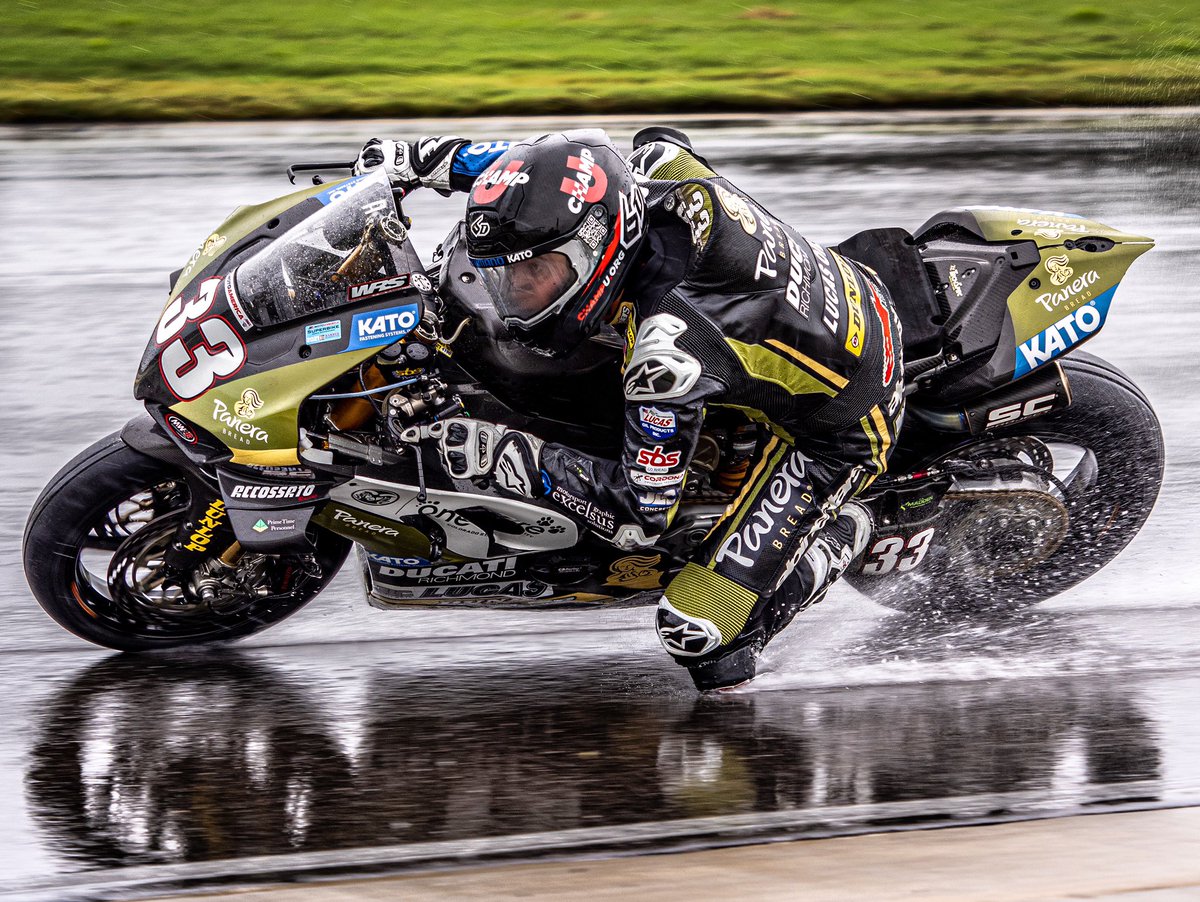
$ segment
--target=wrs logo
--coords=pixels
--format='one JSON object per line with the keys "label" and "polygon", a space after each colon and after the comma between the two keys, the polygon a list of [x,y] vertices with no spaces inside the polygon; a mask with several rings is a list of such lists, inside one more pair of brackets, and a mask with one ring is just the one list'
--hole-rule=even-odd
{"label": "wrs logo", "polygon": [[519,171],[525,162],[514,160],[509,162],[502,171],[498,164],[487,171],[475,182],[473,197],[474,203],[489,203],[499,198],[510,186],[521,185],[529,182],[529,175]]}
{"label": "wrs logo", "polygon": [[582,213],[583,203],[594,203],[602,198],[607,188],[607,176],[603,169],[595,162],[595,158],[589,148],[583,147],[578,156],[569,156],[566,163],[568,170],[573,173],[562,180],[560,190],[569,196],[568,209],[574,213]]}
{"label": "wrs logo", "polygon": [[639,449],[636,460],[637,464],[648,472],[653,473],[663,473],[678,465],[681,455],[681,451],[664,453],[662,445],[657,445],[652,449]]}
{"label": "wrs logo", "polygon": [[408,273],[400,276],[390,277],[348,287],[348,300],[356,300],[403,289],[409,285],[410,277]]}

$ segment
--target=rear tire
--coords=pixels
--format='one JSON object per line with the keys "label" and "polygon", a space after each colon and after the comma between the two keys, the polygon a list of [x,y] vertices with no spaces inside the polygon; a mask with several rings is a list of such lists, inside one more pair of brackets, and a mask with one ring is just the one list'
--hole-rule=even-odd
{"label": "rear tire", "polygon": [[[90,446],[65,465],[41,493],[31,512],[23,540],[23,559],[27,579],[35,597],[48,615],[70,632],[96,644],[124,651],[142,651],[231,640],[258,632],[289,616],[317,595],[336,574],[351,547],[347,540],[321,529],[314,552],[321,576],[304,572],[295,555],[273,555],[261,562],[268,593],[265,597],[246,597],[220,610],[214,607],[187,610],[169,603],[130,605],[130,591],[113,592],[104,556],[145,551],[148,541],[165,542],[182,516],[189,496],[186,482],[178,468],[128,447],[116,432]],[[120,574],[136,572],[131,566]]]}
{"label": "rear tire", "polygon": [[[1142,528],[1154,505],[1162,483],[1165,455],[1159,421],[1142,391],[1117,367],[1093,355],[1077,352],[1061,361],[1069,380],[1073,401],[1070,408],[972,438],[974,443],[1024,435],[1086,448],[1095,461],[1087,461],[1065,504],[1069,516],[1066,533],[1053,552],[1031,567],[973,577],[956,574],[954,579],[932,579],[919,568],[909,574],[890,574],[882,578],[855,574],[846,576],[850,583],[879,603],[903,611],[931,611],[960,614],[1017,610],[1049,598],[1085,580],[1113,560]],[[935,557],[937,538],[929,556]]]}

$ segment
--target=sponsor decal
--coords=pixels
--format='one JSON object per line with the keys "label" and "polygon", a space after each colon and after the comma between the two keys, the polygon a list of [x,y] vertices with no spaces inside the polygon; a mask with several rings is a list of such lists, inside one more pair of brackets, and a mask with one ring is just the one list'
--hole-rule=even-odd
{"label": "sponsor decal", "polygon": [[474,143],[462,149],[460,152],[466,154],[474,156],[497,154],[501,154],[509,149],[510,142],[501,140],[499,141]]}
{"label": "sponsor decal", "polygon": [[868,550],[863,557],[862,573],[872,575],[881,575],[895,571],[908,572],[918,567],[928,552],[935,529],[931,526],[907,538],[901,535],[880,537]]}
{"label": "sponsor decal", "polygon": [[415,303],[355,315],[352,320],[349,350],[392,343],[410,332],[418,323],[418,307]]}
{"label": "sponsor decal", "polygon": [[661,587],[662,571],[657,568],[663,558],[661,554],[649,555],[633,555],[616,560],[611,564],[605,585],[627,588],[650,589]]}
{"label": "sponsor decal", "polygon": [[669,489],[661,492],[650,491],[637,493],[637,498],[639,510],[644,511],[653,511],[667,509],[673,506],[679,498],[679,489]]}
{"label": "sponsor decal", "polygon": [[260,533],[269,532],[276,533],[280,532],[289,533],[295,532],[297,528],[297,520],[294,518],[270,515],[259,519],[251,528],[256,532]]}
{"label": "sponsor decal", "polygon": [[256,499],[266,500],[271,499],[293,499],[301,501],[315,497],[317,493],[315,484],[277,485],[236,484],[229,490],[229,498],[234,498],[251,500]]}
{"label": "sponsor decal", "polygon": [[225,288],[226,300],[229,308],[241,327],[245,330],[249,330],[253,328],[253,322],[245,311],[236,293],[234,286],[234,280],[232,275],[225,278]]}
{"label": "sponsor decal", "polygon": [[491,225],[483,215],[482,213],[478,213],[472,219],[469,227],[473,236],[479,238],[486,237],[491,231]]}
{"label": "sponsor decal", "polygon": [[1098,306],[1099,298],[1082,306],[1023,343],[1018,348],[1019,354],[1014,372],[1015,379],[1056,357],[1100,328],[1103,323],[1103,315]]}
{"label": "sponsor decal", "polygon": [[577,315],[577,320],[581,322],[589,315],[606,292],[612,280],[618,271],[625,257],[624,249],[618,251],[616,257],[609,267],[598,289],[586,305],[580,311]]}
{"label": "sponsor decal", "polygon": [[365,489],[351,493],[351,498],[360,503],[372,506],[383,506],[392,504],[398,501],[400,497],[397,493],[385,490]]}
{"label": "sponsor decal", "polygon": [[306,467],[292,466],[266,466],[250,465],[256,470],[264,474],[301,478],[315,478],[315,473],[310,469]]}
{"label": "sponsor decal", "polygon": [[961,283],[960,276],[956,264],[952,263],[949,268],[948,277],[950,286],[957,297],[962,298],[964,294]]}
{"label": "sponsor decal", "polygon": [[1024,227],[1039,229],[1056,232],[1057,234],[1043,236],[1050,238],[1060,237],[1063,232],[1069,232],[1081,235],[1087,231],[1087,227],[1079,222],[1066,222],[1048,219],[1018,218],[1017,224]]}
{"label": "sponsor decal", "polygon": [[179,417],[173,414],[168,414],[165,419],[168,424],[177,435],[184,441],[189,444],[195,444],[198,438],[195,432]]}
{"label": "sponsor decal", "polygon": [[305,330],[305,343],[310,345],[332,341],[340,340],[342,336],[342,324],[340,320],[336,320],[306,325]]}
{"label": "sponsor decal", "polygon": [[811,305],[811,286],[813,275],[810,265],[798,244],[785,232],[790,258],[788,273],[788,280],[785,293],[787,302],[806,319],[809,317]]}
{"label": "sponsor decal", "polygon": [[472,607],[482,597],[527,599],[542,598],[552,595],[554,590],[546,584],[535,580],[517,580],[503,583],[479,583],[460,585],[442,585],[405,588],[385,587],[388,598],[398,600],[418,600],[431,601],[448,599],[471,598]]}
{"label": "sponsor decal", "polygon": [[263,402],[257,392],[252,388],[247,388],[243,393],[239,402],[234,405],[234,412],[237,416],[247,420],[252,419],[255,415],[257,411],[263,407]]}
{"label": "sponsor decal", "polygon": [[803,239],[811,251],[821,278],[823,298],[823,306],[822,321],[831,334],[837,335],[840,319],[840,305],[829,252],[823,247],[812,242],[807,239]]}
{"label": "sponsor decal", "polygon": [[1045,262],[1046,269],[1050,274],[1050,278],[1053,285],[1060,286],[1070,280],[1074,274],[1074,270],[1069,265],[1069,258],[1065,255],[1049,256]]}
{"label": "sponsor decal", "polygon": [[498,579],[507,579],[516,575],[517,557],[512,557],[488,559],[457,564],[447,564],[431,566],[405,567],[385,567],[380,571],[385,575],[400,577],[423,584],[442,584],[492,582]]}
{"label": "sponsor decal", "polygon": [[432,291],[432,283],[423,273],[413,273],[411,277],[411,283],[419,292],[426,293]]}
{"label": "sponsor decal", "polygon": [[870,285],[870,291],[874,308],[881,325],[884,343],[883,348],[882,385],[886,386],[890,384],[894,375],[895,361],[895,354],[890,316],[886,307],[874,286]]}
{"label": "sponsor decal", "polygon": [[815,500],[811,486],[806,479],[807,458],[798,451],[793,451],[776,472],[750,514],[720,547],[713,560],[717,564],[729,559],[744,567],[753,566],[765,542],[778,551],[784,550],[784,542],[803,517],[811,511]]}
{"label": "sponsor decal", "polygon": [[652,449],[639,449],[636,458],[636,464],[650,473],[665,473],[679,464],[682,452],[678,451],[664,453],[663,445],[657,445]]}
{"label": "sponsor decal", "polygon": [[678,201],[676,212],[689,226],[693,245],[702,250],[708,241],[712,226],[712,205],[710,196],[701,186],[690,184],[677,188],[675,193]]}
{"label": "sponsor decal", "polygon": [[665,487],[676,486],[683,482],[686,472],[675,473],[653,474],[637,471],[631,471],[628,475],[629,480],[634,484],[647,487]]}
{"label": "sponsor decal", "polygon": [[424,558],[416,557],[397,557],[370,552],[366,552],[368,559],[372,562],[384,566],[399,568],[406,568],[424,566],[430,565],[430,561]]}
{"label": "sponsor decal", "polygon": [[228,436],[239,438],[243,443],[247,443],[243,437],[262,443],[268,442],[269,437],[266,431],[250,423],[230,412],[225,402],[220,399],[214,399],[214,405],[212,419],[223,426],[222,433]]}
{"label": "sponsor decal", "polygon": [[347,300],[357,300],[390,293],[407,288],[410,283],[410,274],[401,274],[360,284],[349,286],[347,290]]}
{"label": "sponsor decal", "polygon": [[418,514],[430,517],[453,529],[476,538],[486,538],[488,534],[474,522],[456,510],[442,507],[438,504],[432,501],[422,505],[418,509]]}
{"label": "sponsor decal", "polygon": [[198,340],[189,347],[177,336],[161,349],[158,361],[159,370],[164,382],[178,400],[191,400],[200,396],[218,382],[230,379],[240,371],[247,359],[246,347],[236,329],[221,316],[212,316],[197,323]]}
{"label": "sponsor decal", "polygon": [[1047,413],[1052,409],[1057,398],[1057,394],[1049,394],[1034,398],[1024,402],[1016,402],[987,411],[985,429],[1003,425]]}
{"label": "sponsor decal", "polygon": [[677,430],[677,420],[675,411],[666,411],[653,407],[638,407],[639,424],[643,432],[658,440],[664,440],[676,434]]}
{"label": "sponsor decal", "polygon": [[549,496],[552,500],[571,513],[578,516],[590,525],[601,531],[611,535],[615,528],[615,515],[611,512],[598,507],[591,502],[571,492],[560,486],[555,486]]}
{"label": "sponsor decal", "polygon": [[533,254],[531,250],[525,250],[523,251],[515,252],[511,254],[505,255],[504,260],[507,263],[513,263],[532,258]]}
{"label": "sponsor decal", "polygon": [[337,524],[359,530],[389,537],[395,537],[400,535],[398,530],[384,525],[359,518],[347,510],[337,510],[334,514],[333,520]]}
{"label": "sponsor decal", "polygon": [[206,552],[214,532],[226,517],[225,503],[219,499],[212,502],[198,522],[195,531],[190,535],[187,543],[183,546],[185,550],[196,552]]}
{"label": "sponsor decal", "polygon": [[621,246],[627,250],[635,244],[642,235],[644,230],[645,214],[645,200],[643,189],[634,184],[628,194],[619,194],[620,224],[621,235],[620,240]]}
{"label": "sponsor decal", "polygon": [[607,230],[603,221],[600,208],[596,207],[591,215],[586,218],[576,234],[578,238],[594,250],[598,248],[606,236]]}
{"label": "sponsor decal", "polygon": [[568,195],[567,208],[574,213],[582,212],[584,203],[594,203],[602,199],[608,184],[608,177],[602,168],[597,164],[590,148],[582,146],[578,156],[568,156],[566,166],[570,175],[562,179],[560,191]]}
{"label": "sponsor decal", "polygon": [[512,160],[501,170],[499,162],[481,175],[475,182],[473,188],[473,202],[480,204],[489,203],[498,199],[509,187],[529,183],[529,175],[520,171],[525,161],[517,160]]}
{"label": "sponsor decal", "polygon": [[741,225],[742,229],[749,235],[754,235],[757,230],[757,220],[750,205],[745,198],[724,188],[718,184],[713,184],[721,206],[726,214]]}
{"label": "sponsor decal", "polygon": [[[1091,270],[1076,278],[1068,285],[1057,291],[1043,293],[1034,300],[1050,313],[1064,303],[1073,300],[1086,300],[1091,298],[1091,292],[1087,290],[1098,281],[1099,277],[1095,270]],[[1068,277],[1073,271],[1067,266]],[[1049,269],[1050,261],[1057,258],[1051,258],[1046,262]],[[1062,284],[1061,281],[1054,284]]]}
{"label": "sponsor decal", "polygon": [[831,252],[832,257],[840,272],[847,303],[847,333],[844,345],[845,349],[857,357],[862,353],[865,331],[865,322],[862,305],[862,300],[857,278],[850,264],[842,256]]}
{"label": "sponsor decal", "polygon": [[[544,533],[555,534],[565,533],[566,527],[557,522],[551,517],[540,517],[536,522],[522,524],[522,532],[526,535],[540,535]],[[547,479],[543,472],[543,480]]]}
{"label": "sponsor decal", "polygon": [[761,237],[761,245],[756,258],[755,273],[754,277],[756,282],[764,275],[773,279],[778,276],[777,260],[779,256],[777,232],[770,223],[764,221],[763,233]]}
{"label": "sponsor decal", "polygon": [[369,185],[370,173],[353,177],[334,185],[314,196],[323,205],[328,205],[360,191]]}

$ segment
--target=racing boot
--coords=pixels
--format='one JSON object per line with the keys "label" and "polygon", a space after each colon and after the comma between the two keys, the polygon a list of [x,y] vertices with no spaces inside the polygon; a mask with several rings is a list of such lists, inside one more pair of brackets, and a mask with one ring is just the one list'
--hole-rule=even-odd
{"label": "racing boot", "polygon": [[[704,691],[727,689],[749,682],[756,675],[758,658],[766,644],[789,624],[798,612],[822,600],[830,587],[864,550],[873,530],[873,518],[865,506],[853,500],[844,504],[837,518],[814,539],[796,567],[774,594],[757,599],[743,628],[732,641],[722,644],[722,633],[713,621],[679,611],[666,596],[661,599],[657,617],[660,641],[679,664],[687,667],[697,689]],[[708,570],[703,582],[715,584],[708,589],[718,593],[725,589],[732,595],[749,591]]]}

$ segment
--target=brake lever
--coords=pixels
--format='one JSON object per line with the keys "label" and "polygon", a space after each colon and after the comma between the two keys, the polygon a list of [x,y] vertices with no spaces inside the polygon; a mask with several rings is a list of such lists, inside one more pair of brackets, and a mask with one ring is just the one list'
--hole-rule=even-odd
{"label": "brake lever", "polygon": [[[290,164],[287,168],[286,173],[291,184],[296,184],[296,172],[309,172],[327,170],[352,170],[357,161],[353,160],[348,162],[322,162]],[[314,180],[314,184],[322,184]]]}

